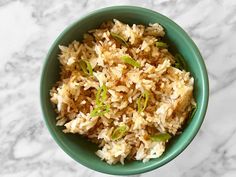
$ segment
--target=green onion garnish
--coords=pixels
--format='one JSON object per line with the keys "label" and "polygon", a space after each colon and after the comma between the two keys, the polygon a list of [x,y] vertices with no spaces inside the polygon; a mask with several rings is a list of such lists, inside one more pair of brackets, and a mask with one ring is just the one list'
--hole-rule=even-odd
{"label": "green onion garnish", "polygon": [[113,132],[111,136],[112,141],[113,140],[117,140],[123,137],[124,135],[128,130],[128,126],[124,125],[117,127]]}
{"label": "green onion garnish", "polygon": [[186,69],[186,65],[184,61],[184,57],[183,59],[182,55],[178,54],[175,55],[175,60],[174,67],[175,67],[181,70]]}
{"label": "green onion garnish", "polygon": [[110,111],[110,105],[98,105],[100,106],[96,106],[96,108],[91,111],[90,115],[91,117],[102,116]]}
{"label": "green onion garnish", "polygon": [[113,38],[120,43],[126,46],[127,48],[128,46],[128,44],[124,38],[119,35],[115,33],[112,32],[110,33]]}
{"label": "green onion garnish", "polygon": [[131,65],[135,67],[139,67],[137,68],[141,67],[140,63],[138,62],[132,58],[128,56],[122,56],[121,58],[123,62]]}
{"label": "green onion garnish", "polygon": [[159,142],[164,142],[170,139],[171,137],[171,135],[167,133],[160,133],[150,136],[150,138],[152,141]]}
{"label": "green onion garnish", "polygon": [[104,84],[102,87],[101,100],[101,102],[104,102],[107,98],[107,88]]}
{"label": "green onion garnish", "polygon": [[193,117],[195,114],[197,110],[197,105],[195,106],[193,106],[191,112],[190,118],[194,118]]}
{"label": "green onion garnish", "polygon": [[160,48],[168,48],[168,45],[166,43],[162,42],[158,42],[160,41],[156,42],[156,46]]}
{"label": "green onion garnish", "polygon": [[83,72],[88,75],[93,76],[93,72],[90,62],[86,60],[81,59],[79,63],[80,66]]}
{"label": "green onion garnish", "polygon": [[197,110],[197,103],[196,106],[193,106],[192,109],[189,114],[189,117],[186,124],[189,124],[190,122],[193,118]]}
{"label": "green onion garnish", "polygon": [[141,95],[140,96],[137,100],[138,111],[139,113],[144,111],[147,106],[148,101],[149,97],[149,95],[148,91],[146,91]]}
{"label": "green onion garnish", "polygon": [[103,116],[104,114],[109,112],[110,110],[110,105],[103,103],[106,101],[107,97],[107,88],[104,84],[103,86],[99,88],[97,92],[95,98],[96,96],[96,100],[95,103],[96,103],[95,108],[91,111],[90,116],[92,117],[99,116]]}
{"label": "green onion garnish", "polygon": [[106,100],[107,96],[107,87],[105,85],[101,85],[103,86],[99,88],[96,94],[96,105],[101,105]]}

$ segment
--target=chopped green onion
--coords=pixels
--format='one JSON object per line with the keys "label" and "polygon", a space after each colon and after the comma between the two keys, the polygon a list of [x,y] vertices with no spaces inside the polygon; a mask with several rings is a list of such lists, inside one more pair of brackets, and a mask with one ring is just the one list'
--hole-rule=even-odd
{"label": "chopped green onion", "polygon": [[139,113],[144,111],[147,106],[148,101],[149,97],[149,95],[148,91],[146,91],[141,95],[140,96],[137,101],[138,111]]}
{"label": "chopped green onion", "polygon": [[102,87],[100,87],[97,92],[95,96],[96,99],[95,100],[96,105],[100,105],[101,100],[100,102],[100,96],[102,91]]}
{"label": "chopped green onion", "polygon": [[181,56],[183,55],[177,54],[175,56],[175,62],[174,67],[175,67],[181,70],[186,69],[186,65],[184,61],[184,58]]}
{"label": "chopped green onion", "polygon": [[104,102],[107,98],[107,89],[106,85],[103,85],[102,88],[101,101],[102,102]]}
{"label": "chopped green onion", "polygon": [[93,70],[89,61],[81,59],[79,63],[80,66],[83,72],[88,75],[93,76]]}
{"label": "chopped green onion", "polygon": [[160,41],[156,42],[156,46],[160,48],[168,48],[168,45],[166,43],[162,42],[158,42]]}
{"label": "chopped green onion", "polygon": [[104,84],[103,86],[99,88],[97,93],[96,94],[96,105],[102,105],[100,104],[104,103],[105,99],[106,101],[107,95],[107,88]]}
{"label": "chopped green onion", "polygon": [[89,75],[93,76],[93,70],[91,65],[89,61],[86,61],[88,72],[89,70]]}
{"label": "chopped green onion", "polygon": [[102,116],[110,111],[110,105],[100,105],[98,106],[94,109],[91,111],[90,115],[91,117]]}
{"label": "chopped green onion", "polygon": [[84,60],[80,60],[79,64],[83,72],[87,74],[88,72],[86,68],[86,62],[85,64]]}
{"label": "chopped green onion", "polygon": [[190,123],[194,116],[197,110],[197,103],[196,106],[192,106],[192,110],[190,111],[189,116],[186,123],[188,125]]}
{"label": "chopped green onion", "polygon": [[135,60],[132,58],[128,56],[123,56],[120,58],[124,61],[123,62],[131,65],[135,67],[139,67],[137,68],[141,67],[140,63]]}
{"label": "chopped green onion", "polygon": [[142,108],[141,104],[142,100],[141,102],[141,95],[137,100],[138,111],[139,113],[143,111],[141,111],[142,109],[141,106]]}
{"label": "chopped green onion", "polygon": [[96,99],[95,104],[96,102],[95,108],[91,111],[90,115],[91,117],[102,116],[110,111],[110,105],[106,104],[103,103],[106,101],[107,97],[107,88],[104,84],[103,86],[99,88],[97,92],[95,98],[96,96]]}
{"label": "chopped green onion", "polygon": [[115,33],[112,32],[110,33],[113,38],[120,43],[126,46],[127,48],[128,46],[128,44],[125,39],[121,36]]}
{"label": "chopped green onion", "polygon": [[192,110],[191,113],[190,118],[194,118],[193,117],[195,114],[197,110],[197,105],[193,107],[192,106]]}
{"label": "chopped green onion", "polygon": [[158,142],[164,142],[170,139],[171,137],[171,135],[167,133],[159,133],[157,134],[153,135],[149,138],[153,141]]}
{"label": "chopped green onion", "polygon": [[113,140],[117,140],[123,137],[124,135],[128,130],[128,126],[124,125],[117,127],[113,132],[111,136],[112,141]]}
{"label": "chopped green onion", "polygon": [[180,63],[176,62],[174,65],[174,67],[179,69],[182,70],[183,70],[183,68]]}

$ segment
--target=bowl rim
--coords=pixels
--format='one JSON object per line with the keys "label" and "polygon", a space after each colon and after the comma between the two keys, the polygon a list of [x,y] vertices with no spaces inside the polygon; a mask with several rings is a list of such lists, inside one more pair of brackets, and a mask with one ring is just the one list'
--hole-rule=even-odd
{"label": "bowl rim", "polygon": [[[209,83],[207,71],[204,61],[201,55],[199,50],[196,45],[187,33],[178,25],[174,21],[163,15],[153,10],[137,6],[121,5],[116,6],[111,6],[103,8],[98,9],[85,14],[66,27],[59,35],[50,47],[50,48],[45,58],[43,66],[41,71],[40,86],[40,100],[41,110],[43,117],[45,123],[50,133],[53,138],[63,151],[67,154],[73,159],[86,167],[94,170],[100,172],[108,174],[117,175],[131,175],[143,173],[156,169],[166,164],[175,158],[184,151],[187,147],[192,141],[197,134],[202,124],[207,110],[209,98]],[[185,38],[191,46],[198,61],[200,67],[201,73],[201,80],[203,80],[203,96],[202,103],[200,107],[200,112],[199,119],[198,123],[191,132],[191,136],[189,136],[187,140],[185,140],[177,150],[169,156],[165,158],[162,162],[152,164],[148,166],[144,166],[141,168],[136,169],[131,169],[124,171],[116,171],[112,169],[107,168],[101,169],[95,166],[90,165],[89,163],[82,160],[74,157],[72,152],[67,147],[64,143],[60,141],[58,136],[56,134],[52,129],[50,124],[47,118],[47,113],[46,115],[47,110],[43,100],[44,93],[43,90],[43,84],[45,76],[47,72],[46,67],[49,61],[50,55],[54,49],[57,45],[58,41],[61,40],[66,33],[79,22],[85,19],[100,13],[104,13],[105,11],[120,10],[128,10],[126,9],[133,10],[137,10],[146,13],[158,15],[162,18],[168,21],[173,25],[177,33]]]}

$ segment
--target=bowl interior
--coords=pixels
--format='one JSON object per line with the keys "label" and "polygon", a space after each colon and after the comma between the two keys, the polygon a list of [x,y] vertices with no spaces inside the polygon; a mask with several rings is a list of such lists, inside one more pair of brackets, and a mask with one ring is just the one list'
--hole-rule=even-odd
{"label": "bowl interior", "polygon": [[[120,6],[102,9],[94,12],[82,18],[64,30],[60,36],[56,40],[49,51],[43,70],[41,80],[41,104],[46,124],[51,134],[62,149],[74,159],[80,163],[90,168],[104,173],[124,175],[142,173],[154,169],[163,165],[171,160],[184,150],[194,137],[201,125],[206,111],[208,99],[208,79],[204,63],[200,54],[197,48],[193,42],[181,28],[168,18],[153,11],[137,7]],[[153,159],[146,163],[138,161],[127,162],[125,165],[116,164],[111,166],[100,160],[95,154],[97,146],[78,135],[66,134],[62,133],[62,127],[56,127],[56,114],[50,102],[49,92],[52,87],[59,78],[59,63],[57,57],[60,51],[59,50],[58,45],[67,45],[74,40],[81,40],[83,34],[90,30],[98,27],[103,22],[115,18],[125,23],[132,24],[146,24],[159,22],[165,29],[166,35],[166,39],[171,44],[170,48],[174,51],[176,51],[183,55],[189,70],[195,79],[194,93],[198,106],[197,112],[191,121],[185,128],[182,134],[172,139],[165,152],[159,159]]]}

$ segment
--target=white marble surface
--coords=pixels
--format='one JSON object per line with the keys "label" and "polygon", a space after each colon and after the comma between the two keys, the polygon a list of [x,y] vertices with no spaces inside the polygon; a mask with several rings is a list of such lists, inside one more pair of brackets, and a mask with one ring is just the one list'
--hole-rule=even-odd
{"label": "white marble surface", "polygon": [[236,177],[236,171],[236,85],[236,0],[131,0],[70,0],[65,1],[47,0],[0,0],[0,165],[0,177],[37,177],[41,176],[50,177],[88,177],[107,177],[107,175],[90,170],[75,162],[60,149],[52,139],[43,122],[39,102],[39,88],[40,70],[48,49],[58,34],[69,24],[84,14],[98,8],[120,4],[128,4],[141,6],[153,9],[167,15],[179,24],[189,33],[200,49],[205,60],[208,69],[210,82],[210,100],[207,114],[201,130],[188,148],[178,157],[163,167],[151,172],[134,176],[149,177],[159,176],[164,177]]}

